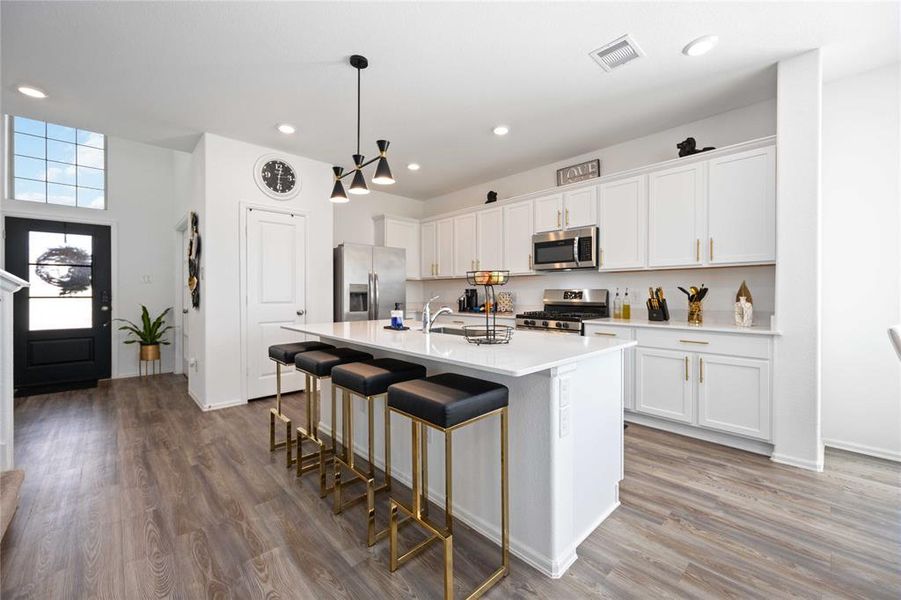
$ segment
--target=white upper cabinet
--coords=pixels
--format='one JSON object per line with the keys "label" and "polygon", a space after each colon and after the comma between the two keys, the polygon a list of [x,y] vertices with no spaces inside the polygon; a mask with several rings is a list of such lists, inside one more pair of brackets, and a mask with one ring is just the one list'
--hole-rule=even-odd
{"label": "white upper cabinet", "polygon": [[420,276],[423,278],[432,278],[436,276],[436,222],[421,223],[420,234],[421,241],[420,264]]}
{"label": "white upper cabinet", "polygon": [[702,265],[702,240],[706,239],[705,223],[706,187],[706,163],[701,162],[651,173],[648,177],[649,190],[648,263],[651,267]]}
{"label": "white upper cabinet", "polygon": [[563,194],[554,194],[547,196],[541,197],[534,200],[534,232],[537,233],[557,230],[563,227]]}
{"label": "white upper cabinet", "polygon": [[592,186],[585,188],[565,192],[563,196],[563,226],[566,228],[575,228],[593,226],[597,225],[597,186]]}
{"label": "white upper cabinet", "polygon": [[503,269],[503,212],[501,208],[493,208],[477,212],[477,246],[476,269],[497,270]]}
{"label": "white upper cabinet", "polygon": [[599,220],[599,266],[600,270],[632,269],[646,267],[647,229],[647,176],[642,175],[600,185]]}
{"label": "white upper cabinet", "polygon": [[450,277],[454,275],[454,245],[454,219],[444,219],[436,222],[436,275],[442,277]]}
{"label": "white upper cabinet", "polygon": [[477,223],[476,214],[470,213],[453,218],[454,238],[453,254],[454,258],[454,268],[453,275],[459,277],[465,277],[467,271],[476,270],[477,250]]}
{"label": "white upper cabinet", "polygon": [[534,232],[533,217],[533,205],[532,200],[503,206],[503,268],[508,270],[513,274],[532,274],[532,236]]}
{"label": "white upper cabinet", "polygon": [[766,440],[771,439],[770,388],[769,361],[739,357],[700,354],[698,358],[698,425],[718,430]]}
{"label": "white upper cabinet", "polygon": [[403,248],[406,252],[406,279],[420,279],[420,226],[419,221],[387,216],[375,217],[376,228],[375,233],[375,244],[386,247]]}
{"label": "white upper cabinet", "polygon": [[726,264],[775,261],[776,255],[775,236],[775,147],[770,146],[754,150],[713,159],[708,162],[708,203],[707,218],[708,240],[704,250],[709,264]]}

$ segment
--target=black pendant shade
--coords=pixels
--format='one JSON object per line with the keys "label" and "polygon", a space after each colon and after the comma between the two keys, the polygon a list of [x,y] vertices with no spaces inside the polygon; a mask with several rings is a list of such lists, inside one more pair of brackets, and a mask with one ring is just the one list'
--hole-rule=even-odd
{"label": "black pendant shade", "polygon": [[354,55],[350,57],[350,65],[357,70],[357,152],[353,155],[354,169],[345,173],[341,167],[334,166],[335,183],[330,200],[335,203],[344,203],[349,201],[341,180],[353,173],[351,184],[347,191],[352,194],[368,194],[369,190],[363,174],[363,168],[377,161],[375,173],[372,179],[373,184],[386,185],[395,183],[386,157],[389,141],[385,140],[377,140],[379,156],[364,163],[364,156],[360,154],[360,75],[362,70],[368,67],[368,60],[360,55]]}

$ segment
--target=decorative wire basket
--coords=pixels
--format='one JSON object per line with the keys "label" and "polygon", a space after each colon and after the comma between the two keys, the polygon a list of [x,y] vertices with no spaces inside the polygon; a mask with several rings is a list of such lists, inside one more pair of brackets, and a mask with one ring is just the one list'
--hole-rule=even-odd
{"label": "decorative wire basket", "polygon": [[515,327],[504,325],[491,324],[490,326],[480,325],[463,325],[465,339],[469,342],[479,345],[484,344],[505,344],[510,342]]}
{"label": "decorative wire basket", "polygon": [[479,345],[484,344],[508,344],[513,334],[514,327],[496,324],[496,310],[497,304],[494,286],[504,285],[508,282],[510,274],[509,270],[487,270],[485,271],[467,271],[467,280],[470,285],[479,285],[484,286],[486,303],[485,320],[485,325],[473,325],[463,326],[466,341]]}

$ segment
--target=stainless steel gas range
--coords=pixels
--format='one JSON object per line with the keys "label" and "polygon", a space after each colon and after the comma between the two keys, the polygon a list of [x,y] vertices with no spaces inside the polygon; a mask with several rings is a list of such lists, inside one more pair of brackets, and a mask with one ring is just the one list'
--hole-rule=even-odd
{"label": "stainless steel gas range", "polygon": [[545,289],[543,298],[544,310],[524,312],[516,315],[516,327],[524,329],[549,330],[562,332],[582,334],[582,322],[585,320],[609,317],[609,292],[605,289]]}

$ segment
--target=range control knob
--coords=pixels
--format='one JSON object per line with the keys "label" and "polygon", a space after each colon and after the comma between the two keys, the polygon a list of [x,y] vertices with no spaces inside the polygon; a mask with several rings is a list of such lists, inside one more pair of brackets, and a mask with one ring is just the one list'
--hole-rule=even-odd
{"label": "range control knob", "polygon": [[560,328],[564,325],[560,322],[555,322],[555,326],[556,328]]}
{"label": "range control knob", "polygon": [[565,322],[561,323],[560,322],[560,327],[565,329],[569,328],[569,324]]}
{"label": "range control knob", "polygon": [[548,321],[542,321],[541,325],[544,327],[548,327],[549,325]]}

